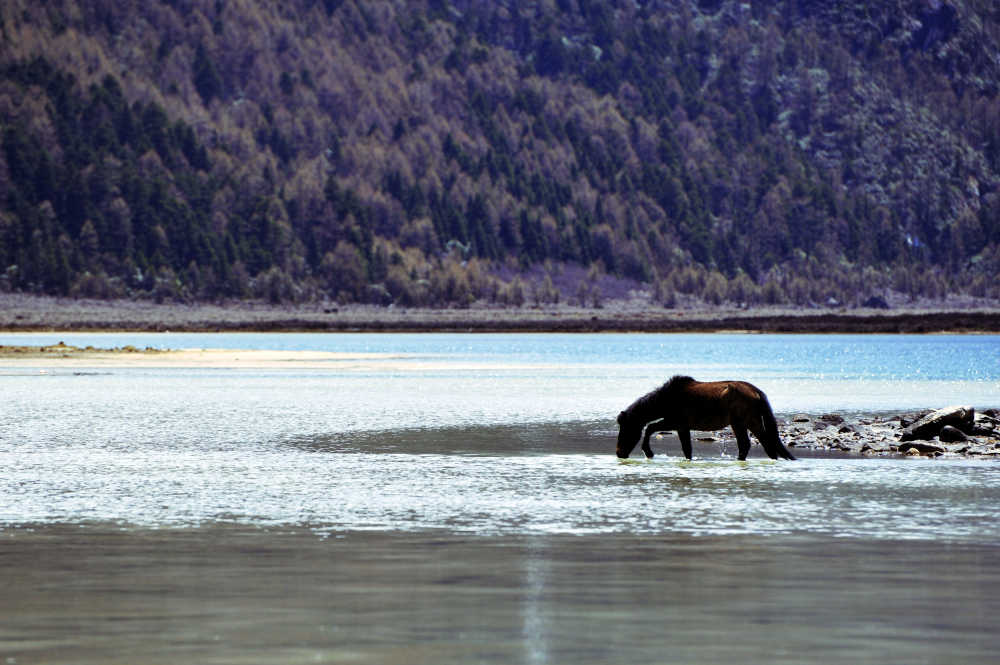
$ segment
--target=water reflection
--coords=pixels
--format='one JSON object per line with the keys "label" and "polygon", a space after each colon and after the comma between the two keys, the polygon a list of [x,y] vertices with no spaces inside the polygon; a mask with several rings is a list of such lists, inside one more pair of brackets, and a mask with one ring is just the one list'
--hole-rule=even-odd
{"label": "water reflection", "polygon": [[525,546],[525,555],[522,560],[524,598],[521,610],[523,625],[524,663],[551,663],[548,641],[551,628],[547,624],[543,603],[545,591],[550,585],[549,574],[552,563],[544,538],[533,537],[527,540]]}
{"label": "water reflection", "polygon": [[696,537],[680,535],[465,536],[439,532],[344,532],[325,540],[308,531],[215,525],[192,529],[120,529],[112,526],[56,527],[5,532],[0,568],[6,601],[0,608],[0,653],[10,662],[114,663],[127,651],[132,662],[273,662],[452,663],[570,662],[585,665],[614,662],[719,662],[803,664],[900,662],[975,664],[994,662],[1000,640],[993,625],[1000,608],[996,546],[918,541],[842,539],[817,535]]}

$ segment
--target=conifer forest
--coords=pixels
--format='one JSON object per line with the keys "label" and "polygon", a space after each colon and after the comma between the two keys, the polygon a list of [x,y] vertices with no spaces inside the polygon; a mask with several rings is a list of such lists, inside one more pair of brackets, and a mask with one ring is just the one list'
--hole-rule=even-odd
{"label": "conifer forest", "polygon": [[326,301],[429,306],[599,300],[606,285],[647,290],[662,304],[858,304],[889,292],[932,299],[958,294],[996,300],[1000,293],[1000,6],[995,0],[782,1],[686,0],[287,0],[5,0],[0,7],[0,291],[94,298],[145,298],[185,302],[260,299],[276,303]]}

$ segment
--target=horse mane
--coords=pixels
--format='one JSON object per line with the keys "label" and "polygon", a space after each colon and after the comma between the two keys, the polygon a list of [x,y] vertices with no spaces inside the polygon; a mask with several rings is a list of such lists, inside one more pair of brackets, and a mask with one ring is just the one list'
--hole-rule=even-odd
{"label": "horse mane", "polygon": [[621,416],[629,418],[638,413],[641,413],[652,409],[664,398],[669,398],[678,392],[681,391],[695,381],[692,377],[684,375],[675,375],[661,386],[638,398],[622,412]]}
{"label": "horse mane", "polygon": [[679,390],[696,381],[692,377],[685,375],[675,375],[664,384],[659,390]]}

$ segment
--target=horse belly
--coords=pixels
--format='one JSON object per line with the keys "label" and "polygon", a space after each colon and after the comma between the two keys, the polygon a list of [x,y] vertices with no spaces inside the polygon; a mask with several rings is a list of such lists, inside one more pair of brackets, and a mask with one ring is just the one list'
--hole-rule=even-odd
{"label": "horse belly", "polygon": [[714,416],[702,415],[704,416],[689,419],[689,429],[700,431],[712,431],[727,428],[730,424],[730,419],[728,415]]}

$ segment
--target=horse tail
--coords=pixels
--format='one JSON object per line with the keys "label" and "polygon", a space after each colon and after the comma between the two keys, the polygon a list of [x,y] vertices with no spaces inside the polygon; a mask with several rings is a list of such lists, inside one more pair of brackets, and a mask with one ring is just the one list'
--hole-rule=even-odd
{"label": "horse tail", "polygon": [[764,446],[766,450],[773,459],[777,455],[788,460],[794,460],[795,458],[782,443],[780,437],[775,417],[769,402],[764,392],[757,390],[761,399],[762,411],[762,418],[766,442]]}

